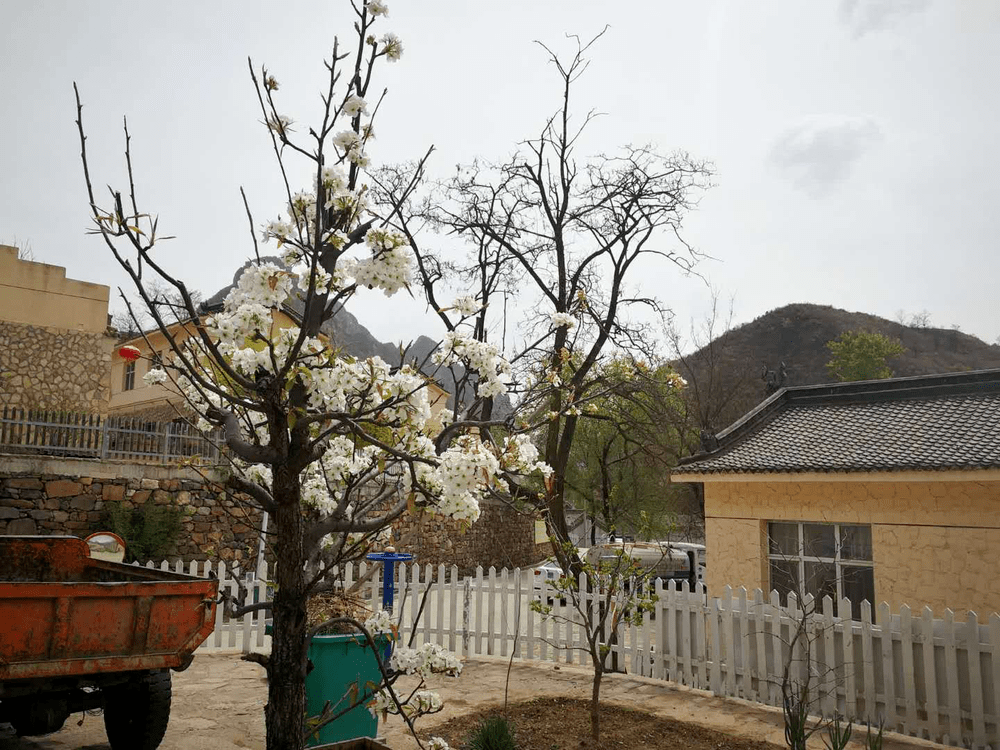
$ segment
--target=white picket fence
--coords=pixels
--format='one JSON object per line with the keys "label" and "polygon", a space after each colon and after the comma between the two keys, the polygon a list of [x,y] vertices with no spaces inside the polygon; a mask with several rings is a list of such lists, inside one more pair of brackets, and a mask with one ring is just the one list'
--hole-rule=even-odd
{"label": "white picket fence", "polygon": [[[958,623],[949,609],[938,619],[928,607],[917,613],[905,605],[894,613],[885,602],[873,611],[866,601],[854,618],[848,599],[835,604],[828,597],[815,608],[809,599],[800,605],[793,596],[781,607],[777,593],[725,589],[718,598],[708,598],[700,584],[695,589],[657,582],[658,601],[640,625],[623,625],[609,642],[611,663],[626,672],[773,706],[781,706],[781,675],[787,662],[798,680],[811,668],[816,700],[815,713],[829,718],[835,713],[860,723],[884,719],[887,729],[948,744],[974,748],[1000,748],[1000,615],[993,614],[981,625],[975,613]],[[465,657],[498,656],[590,666],[579,612],[556,596],[552,600],[552,617],[542,617],[528,605],[533,598],[547,600],[555,593],[530,570],[477,570],[476,576],[461,578],[456,568],[398,565],[395,614],[404,644],[437,643]],[[231,622],[219,612],[215,632],[202,649],[266,649],[270,639],[264,635],[264,616],[257,612]],[[804,609],[810,613],[806,630],[812,646],[808,661],[799,647],[792,658],[788,647]],[[379,570],[362,588],[363,598],[377,608],[382,600]],[[161,564],[157,567],[206,576],[210,568],[207,563]],[[249,587],[247,602],[267,599],[266,569]],[[348,587],[369,572],[366,563],[345,566],[341,580]],[[215,575],[235,596],[236,583],[217,565]],[[587,609],[598,606],[581,578],[581,600]]]}

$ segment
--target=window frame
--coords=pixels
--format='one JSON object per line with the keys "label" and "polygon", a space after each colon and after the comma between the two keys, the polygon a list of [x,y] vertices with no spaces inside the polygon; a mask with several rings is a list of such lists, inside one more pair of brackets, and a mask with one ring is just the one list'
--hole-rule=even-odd
{"label": "window frame", "polygon": [[[805,578],[805,566],[807,562],[829,564],[834,565],[837,595],[834,605],[839,607],[839,603],[843,598],[844,567],[859,567],[871,569],[874,585],[874,559],[865,560],[842,557],[843,544],[841,534],[841,527],[868,527],[870,543],[872,524],[813,521],[767,520],[767,534],[768,581],[770,590],[776,590],[772,562],[797,562],[799,583],[804,587]],[[834,526],[834,537],[835,557],[826,557],[806,554],[804,535],[804,525]],[[772,552],[771,547],[773,537],[771,528],[772,524],[796,525],[797,529],[797,554],[777,553]],[[873,613],[876,606],[875,601],[869,601]],[[851,602],[854,607],[858,607],[860,603]],[[873,548],[870,557],[875,557]]]}
{"label": "window frame", "polygon": [[136,363],[134,359],[125,363],[123,378],[123,392],[130,391],[135,389]]}

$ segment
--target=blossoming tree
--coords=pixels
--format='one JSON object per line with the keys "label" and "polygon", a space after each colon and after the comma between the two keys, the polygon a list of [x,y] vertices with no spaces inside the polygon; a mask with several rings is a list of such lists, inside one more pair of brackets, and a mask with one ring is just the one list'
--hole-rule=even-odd
{"label": "blossoming tree", "polygon": [[[366,0],[355,6],[357,41],[345,48],[335,40],[319,124],[302,132],[278,107],[278,81],[264,69],[249,69],[288,200],[280,216],[263,226],[262,240],[279,248],[280,263],[261,261],[257,233],[248,204],[254,258],[218,310],[207,313],[197,305],[187,284],[171,272],[154,249],[163,241],[155,215],[140,209],[136,196],[129,132],[125,125],[128,190],[112,191],[109,205],[102,204],[93,190],[79,92],[76,105],[83,164],[94,228],[131,280],[146,312],[169,344],[169,354],[145,378],[178,390],[200,428],[222,430],[229,460],[227,486],[271,515],[269,543],[278,562],[272,603],[274,632],[272,653],[266,661],[269,685],[266,719],[268,750],[296,750],[315,726],[304,719],[308,629],[306,604],[310,597],[336,586],[337,564],[363,555],[376,535],[412,506],[469,523],[476,522],[481,494],[548,471],[524,431],[486,439],[471,420],[454,420],[441,432],[431,418],[426,375],[402,361],[395,366],[376,357],[359,360],[332,352],[321,334],[322,326],[355,294],[368,288],[390,296],[413,283],[412,251],[405,234],[392,227],[422,171],[422,163],[397,205],[384,216],[372,212],[366,175],[377,107],[368,96],[378,66],[401,58],[402,42],[390,32],[378,37],[374,30],[388,10],[382,0]],[[489,346],[449,340],[446,356],[474,371],[481,396],[504,393],[509,365]],[[428,648],[417,652],[399,648],[392,666],[404,672],[457,671],[454,659]],[[440,709],[438,697],[420,690],[406,707],[390,692],[377,696],[373,707],[412,716]],[[312,165],[312,185],[294,191],[287,162],[296,158]],[[274,313],[297,299],[302,312],[300,325],[279,328]],[[154,283],[167,287],[174,301],[169,312],[150,290]],[[365,623],[350,621],[365,631],[390,629],[382,614]],[[187,336],[171,325],[178,312]]]}

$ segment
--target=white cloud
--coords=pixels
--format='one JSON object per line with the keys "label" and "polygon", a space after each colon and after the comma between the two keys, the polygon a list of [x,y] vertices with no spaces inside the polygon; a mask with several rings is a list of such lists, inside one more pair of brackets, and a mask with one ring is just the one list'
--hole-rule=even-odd
{"label": "white cloud", "polygon": [[874,118],[827,115],[809,117],[790,128],[777,138],[770,151],[768,160],[776,170],[813,198],[828,194],[849,176],[855,164],[868,152],[883,140],[883,133]]}
{"label": "white cloud", "polygon": [[855,37],[859,38],[870,32],[884,31],[891,28],[907,17],[923,12],[930,4],[931,0],[841,0],[839,13],[842,22],[848,26]]}

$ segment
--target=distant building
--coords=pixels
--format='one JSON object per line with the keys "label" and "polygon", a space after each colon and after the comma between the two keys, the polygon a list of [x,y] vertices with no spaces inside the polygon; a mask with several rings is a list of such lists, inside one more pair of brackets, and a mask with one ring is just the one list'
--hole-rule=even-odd
{"label": "distant building", "polygon": [[111,363],[115,339],[108,329],[109,286],[66,278],[66,268],[19,259],[17,247],[0,245],[0,405],[18,408],[79,411],[106,414],[110,393]]}
{"label": "distant building", "polygon": [[719,435],[719,447],[684,460],[672,473],[672,481],[704,483],[709,592],[718,596],[726,585],[848,598],[856,617],[861,601],[933,608],[939,617],[946,607],[962,618],[970,609],[983,617],[1000,610],[1000,467],[1000,369],[972,372],[782,389]]}

